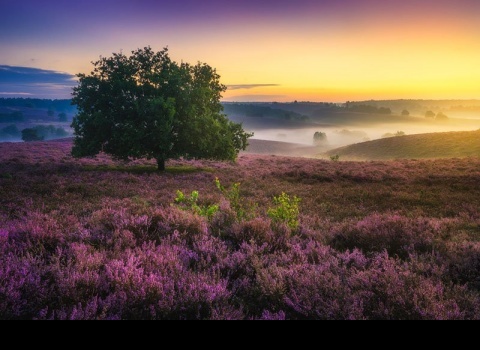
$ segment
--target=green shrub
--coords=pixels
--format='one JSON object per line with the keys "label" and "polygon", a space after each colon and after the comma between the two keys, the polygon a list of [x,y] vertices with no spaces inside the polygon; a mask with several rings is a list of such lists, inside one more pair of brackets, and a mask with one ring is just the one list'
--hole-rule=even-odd
{"label": "green shrub", "polygon": [[235,211],[238,221],[246,220],[251,219],[255,217],[257,206],[256,202],[255,204],[240,198],[240,183],[233,183],[230,188],[231,189],[226,189],[220,182],[218,178],[215,178],[215,182],[216,186],[222,193],[229,202],[231,208]]}
{"label": "green shrub", "polygon": [[330,156],[330,160],[336,162],[339,160],[340,156],[337,154]]}
{"label": "green shrub", "polygon": [[175,203],[181,208],[185,210],[190,210],[199,215],[207,217],[210,220],[217,211],[220,207],[216,204],[205,206],[201,206],[197,204],[199,197],[199,191],[194,191],[187,197],[181,190],[177,190],[176,194]]}
{"label": "green shrub", "polygon": [[295,196],[291,197],[287,194],[283,192],[280,196],[272,198],[276,207],[268,209],[267,213],[274,223],[284,223],[293,230],[297,229],[299,224],[298,218],[299,214],[299,204],[301,199]]}

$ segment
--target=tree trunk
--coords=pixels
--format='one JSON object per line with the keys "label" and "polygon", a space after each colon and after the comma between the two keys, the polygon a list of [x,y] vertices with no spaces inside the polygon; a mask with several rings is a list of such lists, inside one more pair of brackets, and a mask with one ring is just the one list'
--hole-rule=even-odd
{"label": "tree trunk", "polygon": [[165,158],[161,157],[158,157],[157,160],[157,170],[160,171],[165,171]]}

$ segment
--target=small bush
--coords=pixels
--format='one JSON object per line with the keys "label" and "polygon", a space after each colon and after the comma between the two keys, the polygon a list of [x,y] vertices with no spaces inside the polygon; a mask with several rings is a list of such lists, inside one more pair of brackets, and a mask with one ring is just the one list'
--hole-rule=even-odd
{"label": "small bush", "polygon": [[335,162],[339,161],[340,156],[338,154],[330,156],[330,160]]}
{"label": "small bush", "polygon": [[283,192],[280,196],[272,198],[276,207],[274,208],[270,208],[267,213],[274,223],[285,223],[290,229],[294,230],[298,228],[299,223],[298,219],[299,213],[299,209],[298,204],[300,203],[301,199],[295,196],[291,197],[287,194]]}
{"label": "small bush", "polygon": [[246,201],[240,198],[240,183],[233,183],[230,188],[231,189],[226,189],[220,182],[218,178],[215,178],[215,182],[216,186],[230,203],[230,207],[235,211],[238,221],[246,220],[254,218],[256,215],[257,204]]}
{"label": "small bush", "polygon": [[190,210],[199,215],[207,217],[210,220],[217,211],[220,207],[216,204],[205,206],[200,206],[197,204],[199,197],[199,191],[192,191],[189,197],[186,197],[182,191],[177,190],[176,194],[175,203],[179,205],[179,207],[186,210]]}

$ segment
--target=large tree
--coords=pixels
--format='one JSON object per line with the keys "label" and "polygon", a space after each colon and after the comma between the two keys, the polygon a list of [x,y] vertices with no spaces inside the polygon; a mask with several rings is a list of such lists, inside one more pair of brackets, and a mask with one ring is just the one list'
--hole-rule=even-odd
{"label": "large tree", "polygon": [[159,170],[165,170],[165,160],[173,158],[201,158],[223,160],[235,160],[239,151],[246,149],[248,138],[254,134],[244,132],[241,124],[232,122],[222,113],[223,109],[220,100],[226,88],[220,81],[215,69],[204,63],[193,65],[183,62],[179,64],[170,59],[167,48],[155,53],[149,46],[132,52],[128,57],[122,53],[115,53],[110,57],[93,62],[94,68],[90,75],[78,74],[79,84],[73,90],[72,104],[77,105],[78,112],[72,123],[75,135],[72,155],[76,157],[93,156],[103,151],[119,159],[143,158],[156,159]]}

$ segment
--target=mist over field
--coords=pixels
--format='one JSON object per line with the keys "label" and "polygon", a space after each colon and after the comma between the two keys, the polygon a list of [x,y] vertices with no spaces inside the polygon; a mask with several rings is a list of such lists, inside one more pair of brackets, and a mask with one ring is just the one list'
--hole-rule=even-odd
{"label": "mist over field", "polygon": [[[372,101],[337,103],[295,102],[288,103],[268,102],[223,102],[224,112],[230,120],[241,123],[246,131],[254,133],[247,151],[252,153],[275,154],[313,157],[317,154],[348,145],[389,137],[455,131],[471,131],[480,129],[480,100],[406,100]],[[70,104],[70,100],[18,99],[0,99],[0,142],[22,142],[21,131],[26,128],[39,128],[45,140],[73,136],[73,131],[70,126],[72,118],[76,115],[76,108]],[[313,140],[316,132],[324,133],[324,138],[320,143]],[[275,141],[267,144],[259,141]],[[431,116],[425,116],[430,110]],[[439,113],[445,118],[438,118]]]}
{"label": "mist over field", "polygon": [[76,107],[71,105],[71,100],[67,99],[61,100],[24,98],[0,98],[0,142],[22,142],[22,131],[26,129],[34,130],[38,137],[46,140],[70,137],[74,134],[70,126],[72,120],[76,113]]}
{"label": "mist over field", "polygon": [[[232,120],[242,123],[245,129],[254,133],[253,139],[294,143],[310,146],[314,145],[321,150],[326,150],[351,144],[403,134],[407,135],[429,133],[455,131],[472,131],[480,128],[480,100],[424,100],[393,100],[391,101],[372,101],[350,102],[343,104],[301,102],[287,103],[225,103],[225,111]],[[326,133],[326,139],[321,143],[315,143],[313,137],[316,132]],[[425,117],[428,110],[434,115]]]}

